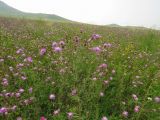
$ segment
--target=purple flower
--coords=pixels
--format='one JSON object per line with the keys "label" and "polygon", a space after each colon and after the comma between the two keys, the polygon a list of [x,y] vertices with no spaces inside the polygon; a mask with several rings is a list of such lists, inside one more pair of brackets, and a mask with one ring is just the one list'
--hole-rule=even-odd
{"label": "purple flower", "polygon": [[137,95],[133,94],[132,95],[133,98],[136,102],[138,99]]}
{"label": "purple flower", "polygon": [[101,120],[108,120],[108,119],[105,115],[104,118],[103,116]]}
{"label": "purple flower", "polygon": [[40,55],[44,55],[46,52],[46,48],[41,48],[40,53]]}
{"label": "purple flower", "polygon": [[69,120],[73,118],[73,113],[72,112],[68,112],[67,115],[67,116]]}
{"label": "purple flower", "polygon": [[107,64],[104,63],[100,65],[99,68],[104,68],[102,69],[107,68]]}
{"label": "purple flower", "polygon": [[139,112],[140,106],[135,106],[134,111],[135,112]]}
{"label": "purple flower", "polygon": [[41,120],[47,120],[47,117],[46,119],[43,115],[40,119]]}
{"label": "purple flower", "polygon": [[112,46],[113,45],[109,43],[105,43],[103,44],[104,48],[107,48]]}
{"label": "purple flower", "polygon": [[31,63],[32,61],[33,63],[32,57],[27,57],[26,60]]}
{"label": "purple flower", "polygon": [[54,115],[58,115],[60,111],[60,109],[58,109],[53,112]]}
{"label": "purple flower", "polygon": [[123,111],[122,116],[127,117],[128,117],[128,112],[127,111]]}
{"label": "purple flower", "polygon": [[96,40],[102,37],[100,36],[102,35],[97,34],[92,34],[92,38],[91,36],[92,40]]}
{"label": "purple flower", "polygon": [[23,51],[23,49],[19,49],[15,52],[18,54],[22,53]]}
{"label": "purple flower", "polygon": [[23,93],[24,91],[24,89],[20,88],[19,91],[19,93]]}
{"label": "purple flower", "polygon": [[0,114],[5,114],[7,112],[7,108],[3,107],[1,108],[0,109]]}
{"label": "purple flower", "polygon": [[57,42],[53,42],[52,44],[52,48],[54,48],[58,46]]}
{"label": "purple flower", "polygon": [[33,89],[31,86],[29,89],[29,93],[32,93]]}
{"label": "purple flower", "polygon": [[65,44],[65,42],[64,41],[60,41],[59,44],[59,45],[64,46]]}
{"label": "purple flower", "polygon": [[62,50],[63,49],[59,47],[55,47],[54,50],[56,52],[61,52]]}
{"label": "purple flower", "polygon": [[92,50],[92,51],[98,54],[102,51],[101,50],[99,47],[94,47],[90,49]]}

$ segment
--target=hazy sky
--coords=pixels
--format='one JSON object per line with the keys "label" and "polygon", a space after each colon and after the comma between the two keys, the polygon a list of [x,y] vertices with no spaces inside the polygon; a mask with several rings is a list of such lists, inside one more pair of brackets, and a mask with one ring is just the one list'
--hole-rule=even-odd
{"label": "hazy sky", "polygon": [[2,0],[11,6],[25,12],[44,13],[54,14],[67,18],[71,20],[88,23],[97,24],[111,24],[113,23],[123,25],[132,25],[147,26],[151,26],[155,25],[160,26],[160,0]]}

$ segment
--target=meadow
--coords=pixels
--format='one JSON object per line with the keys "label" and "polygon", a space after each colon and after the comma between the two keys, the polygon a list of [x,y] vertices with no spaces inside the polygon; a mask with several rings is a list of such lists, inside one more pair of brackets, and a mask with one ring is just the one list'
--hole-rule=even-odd
{"label": "meadow", "polygon": [[54,22],[49,22],[38,20],[33,21],[29,20],[6,18],[1,17],[0,20],[0,120],[160,120],[160,36],[160,31],[142,28],[136,28],[100,26],[76,23]]}

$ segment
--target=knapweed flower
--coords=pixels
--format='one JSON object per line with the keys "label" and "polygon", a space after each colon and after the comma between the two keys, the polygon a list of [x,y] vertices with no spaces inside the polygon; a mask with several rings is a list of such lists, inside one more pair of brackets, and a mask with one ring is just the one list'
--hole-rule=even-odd
{"label": "knapweed flower", "polygon": [[41,48],[40,53],[41,56],[45,54],[46,52],[46,48]]}
{"label": "knapweed flower", "polygon": [[65,42],[64,41],[60,41],[59,44],[59,45],[64,46],[65,44]]}
{"label": "knapweed flower", "polygon": [[3,107],[1,108],[0,109],[0,114],[4,114],[8,112],[7,108]]}
{"label": "knapweed flower", "polygon": [[28,93],[32,93],[33,89],[31,86],[28,91],[30,92]]}
{"label": "knapweed flower", "polygon": [[50,100],[55,100],[55,95],[54,94],[50,94],[49,97]]}
{"label": "knapweed flower", "polygon": [[103,44],[104,48],[108,48],[112,46],[113,45],[109,43],[105,43]]}
{"label": "knapweed flower", "polygon": [[32,57],[28,57],[27,56],[26,61],[31,63],[32,61],[33,63]]}
{"label": "knapweed flower", "polygon": [[128,117],[128,112],[127,111],[123,111],[122,116],[124,117]]}
{"label": "knapweed flower", "polygon": [[100,48],[101,47],[95,47],[91,48],[91,50],[92,51],[98,54],[102,51]]}
{"label": "knapweed flower", "polygon": [[96,40],[102,37],[100,36],[102,35],[96,34],[92,34],[91,38],[92,40]]}
{"label": "knapweed flower", "polygon": [[18,99],[21,95],[21,93],[17,92],[16,94],[15,92],[15,95]]}
{"label": "knapweed flower", "polygon": [[19,49],[15,52],[18,54],[21,54],[23,51],[23,49]]}
{"label": "knapweed flower", "polygon": [[107,81],[106,79],[104,82],[104,85],[108,85],[109,83],[108,79]]}
{"label": "knapweed flower", "polygon": [[103,69],[106,68],[107,68],[107,64],[104,63],[102,64],[98,67],[102,69],[103,67]]}
{"label": "knapweed flower", "polygon": [[43,115],[40,119],[41,120],[47,120],[47,117],[46,119]]}
{"label": "knapweed flower", "polygon": [[54,115],[58,115],[60,111],[60,109],[58,109],[53,112]]}
{"label": "knapweed flower", "polygon": [[139,112],[140,108],[140,106],[135,106],[134,111],[135,112]]}
{"label": "knapweed flower", "polygon": [[63,49],[59,47],[55,47],[54,50],[54,52],[61,52],[62,50]]}
{"label": "knapweed flower", "polygon": [[28,78],[25,76],[21,76],[22,81],[23,80],[26,80]]}
{"label": "knapweed flower", "polygon": [[68,112],[67,115],[67,117],[69,120],[73,118],[73,113],[72,112]]}
{"label": "knapweed flower", "polygon": [[24,91],[24,89],[20,88],[19,91],[19,93],[23,93]]}
{"label": "knapweed flower", "polygon": [[132,95],[133,98],[136,102],[138,99],[137,95],[133,94]]}
{"label": "knapweed flower", "polygon": [[101,120],[108,120],[108,119],[105,115],[104,118],[103,116]]}
{"label": "knapweed flower", "polygon": [[52,44],[52,48],[54,48],[58,46],[57,42],[53,42]]}
{"label": "knapweed flower", "polygon": [[160,103],[160,97],[155,97],[154,99],[156,103]]}

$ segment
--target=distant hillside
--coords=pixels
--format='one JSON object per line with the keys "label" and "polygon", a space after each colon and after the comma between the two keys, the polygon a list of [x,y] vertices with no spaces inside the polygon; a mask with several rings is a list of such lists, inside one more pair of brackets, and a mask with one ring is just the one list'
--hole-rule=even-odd
{"label": "distant hillside", "polygon": [[71,21],[64,18],[53,14],[49,14],[35,13],[28,13],[20,11],[14,8],[9,6],[3,2],[1,0],[0,3],[0,16],[11,17],[21,18],[34,19],[39,19],[53,21]]}

